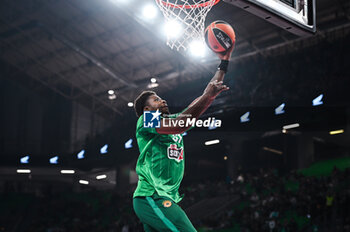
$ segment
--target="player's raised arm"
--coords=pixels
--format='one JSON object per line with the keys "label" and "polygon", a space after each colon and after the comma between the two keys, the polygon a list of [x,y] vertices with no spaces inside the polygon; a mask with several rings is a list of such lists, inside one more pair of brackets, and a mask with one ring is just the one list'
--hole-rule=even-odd
{"label": "player's raised arm", "polygon": [[215,74],[208,84],[202,95],[196,99],[187,107],[185,111],[180,115],[176,118],[170,118],[164,119],[167,127],[163,126],[161,121],[161,127],[156,129],[157,132],[161,134],[180,134],[184,132],[192,126],[187,126],[179,127],[179,121],[185,121],[189,118],[199,118],[206,110],[210,106],[213,101],[221,92],[230,89],[225,85],[223,85],[223,81],[225,73],[227,72],[228,66],[232,52],[234,48],[233,45],[225,54],[217,53],[218,57],[222,60]]}
{"label": "player's raised arm", "polygon": [[[184,132],[192,126],[190,125],[186,125],[181,127],[179,122],[181,121],[185,122],[189,118],[199,118],[211,104],[218,94],[219,95],[221,92],[229,89],[225,84],[224,86],[222,81],[218,82],[217,80],[210,82],[205,90],[202,95],[198,98],[196,102],[192,104],[176,118],[166,118],[161,121],[161,127],[155,130],[160,134],[180,134]],[[164,121],[167,126],[162,125]]]}

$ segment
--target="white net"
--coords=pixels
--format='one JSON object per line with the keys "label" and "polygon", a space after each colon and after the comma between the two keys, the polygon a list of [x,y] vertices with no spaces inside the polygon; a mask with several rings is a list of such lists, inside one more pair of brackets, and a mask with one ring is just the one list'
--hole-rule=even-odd
{"label": "white net", "polygon": [[218,0],[155,0],[163,14],[167,23],[166,27],[167,33],[167,45],[178,50],[182,48],[186,50],[189,44],[193,42],[204,42],[204,38],[203,34],[204,30],[204,24],[207,13],[211,10],[212,6],[218,2]]}

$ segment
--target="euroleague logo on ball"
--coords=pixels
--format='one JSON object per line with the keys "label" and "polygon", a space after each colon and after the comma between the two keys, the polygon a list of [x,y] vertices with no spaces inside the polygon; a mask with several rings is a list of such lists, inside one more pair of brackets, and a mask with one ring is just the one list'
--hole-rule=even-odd
{"label": "euroleague logo on ball", "polygon": [[235,43],[235,33],[232,27],[227,23],[223,21],[214,21],[206,28],[205,33],[205,40],[209,48],[215,52],[224,52],[231,48]]}

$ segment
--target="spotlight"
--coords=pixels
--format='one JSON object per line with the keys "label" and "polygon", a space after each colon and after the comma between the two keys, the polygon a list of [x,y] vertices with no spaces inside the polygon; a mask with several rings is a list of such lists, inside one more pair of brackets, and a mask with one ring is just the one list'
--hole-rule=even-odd
{"label": "spotlight", "polygon": [[150,82],[151,80],[151,83],[156,83],[157,82],[156,78],[151,78]]}
{"label": "spotlight", "polygon": [[182,33],[183,29],[181,23],[175,20],[171,21],[169,21],[165,23],[164,28],[166,35],[171,38],[176,38]]}
{"label": "spotlight", "polygon": [[114,93],[114,90],[108,90],[108,94],[111,95],[115,94]]}
{"label": "spotlight", "polygon": [[133,103],[132,102],[128,102],[128,107],[133,107]]}
{"label": "spotlight", "polygon": [[194,40],[196,41],[192,41],[189,46],[189,50],[192,56],[199,57],[204,57],[206,53],[206,45],[202,42],[204,41],[198,40]]}
{"label": "spotlight", "polygon": [[152,19],[156,17],[158,12],[156,6],[153,4],[147,4],[149,5],[144,6],[142,13],[145,19]]}
{"label": "spotlight", "polygon": [[132,0],[110,0],[111,2],[117,5],[119,5],[119,3],[120,3],[124,4],[129,2]]}

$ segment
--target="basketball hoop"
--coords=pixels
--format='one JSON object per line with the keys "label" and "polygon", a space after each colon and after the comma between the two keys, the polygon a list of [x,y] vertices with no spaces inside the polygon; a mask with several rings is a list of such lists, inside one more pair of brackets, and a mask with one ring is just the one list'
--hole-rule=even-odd
{"label": "basketball hoop", "polygon": [[173,37],[167,33],[167,45],[171,47],[171,49],[175,48],[179,51],[182,47],[185,51],[189,43],[193,41],[204,41],[203,33],[204,31],[204,24],[207,14],[211,9],[213,5],[217,4],[221,0],[155,0],[158,6],[162,12],[164,16],[167,23],[172,23],[173,26],[175,22],[182,27],[181,31],[181,35],[177,37]]}

